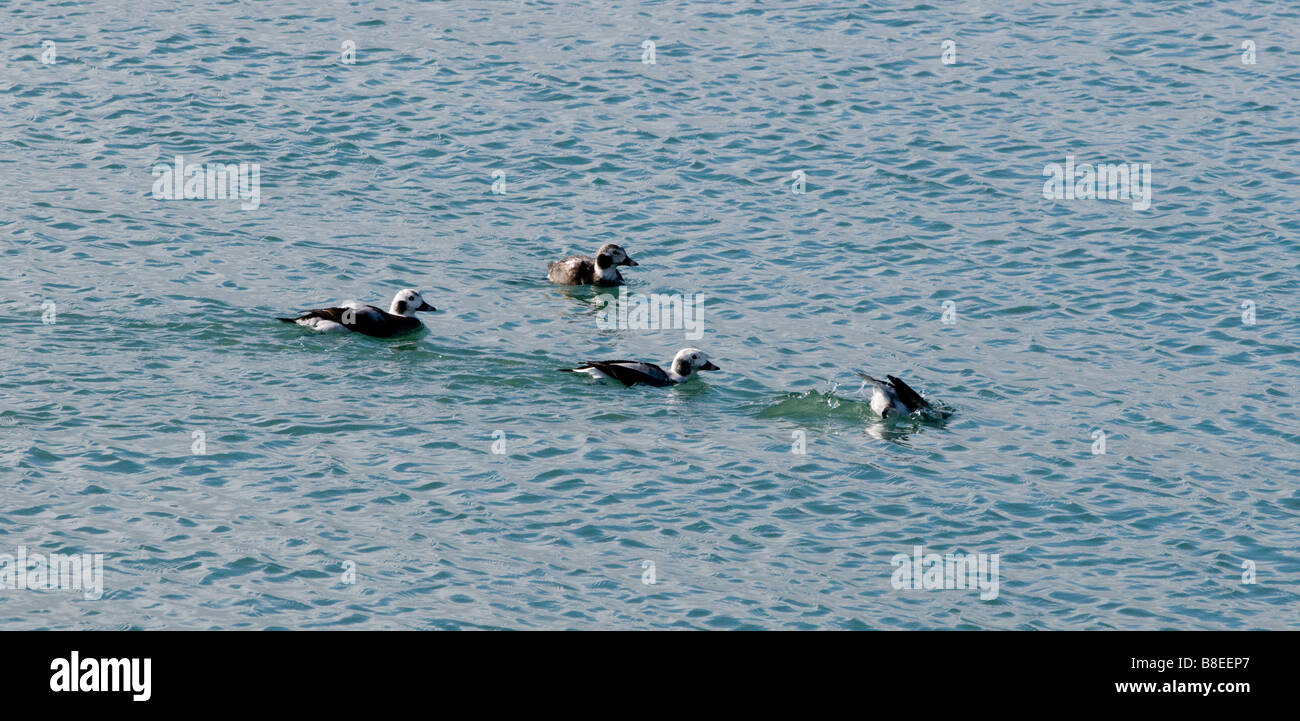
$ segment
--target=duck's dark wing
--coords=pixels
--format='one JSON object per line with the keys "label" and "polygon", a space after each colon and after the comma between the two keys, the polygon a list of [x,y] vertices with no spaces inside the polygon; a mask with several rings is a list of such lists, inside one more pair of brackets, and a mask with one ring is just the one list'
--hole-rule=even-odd
{"label": "duck's dark wing", "polygon": [[369,335],[390,335],[397,329],[405,329],[406,324],[394,324],[394,320],[413,320],[391,315],[379,308],[370,305],[355,307],[335,307],[306,310],[295,318],[278,318],[285,322],[295,322],[315,318],[332,321],[339,324],[352,331],[359,332]]}
{"label": "duck's dark wing", "polygon": [[352,317],[353,324],[349,327],[358,332],[375,337],[388,337],[414,330],[422,326],[421,322],[415,318],[391,314],[377,307],[368,305],[356,309]]}
{"label": "duck's dark wing", "polygon": [[891,375],[887,375],[886,377],[895,390],[898,397],[910,411],[915,411],[921,408],[931,408],[930,404],[918,393],[900,379]]}
{"label": "duck's dark wing", "polygon": [[553,261],[548,264],[548,279],[553,282],[569,284],[585,284],[591,282],[595,275],[595,266],[593,258],[577,255],[573,255],[558,261]]}
{"label": "duck's dark wing", "polygon": [[609,361],[590,361],[583,364],[584,367],[594,368],[619,381],[628,386],[640,383],[660,387],[674,384],[663,369],[656,365],[642,362],[626,360],[611,360]]}
{"label": "duck's dark wing", "polygon": [[341,323],[342,314],[346,309],[334,307],[330,308],[313,309],[304,311],[295,317],[279,317],[278,320],[292,323],[313,318],[317,318]]}

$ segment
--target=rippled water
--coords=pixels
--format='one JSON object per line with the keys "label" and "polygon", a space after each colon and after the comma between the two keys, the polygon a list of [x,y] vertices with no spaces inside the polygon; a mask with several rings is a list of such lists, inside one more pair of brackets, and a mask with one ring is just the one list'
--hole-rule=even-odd
{"label": "rippled water", "polygon": [[[1296,6],[1279,2],[1069,3],[1008,1],[949,3],[218,3],[0,2],[0,167],[5,177],[0,225],[0,552],[104,553],[104,598],[95,602],[66,591],[3,591],[0,625],[47,628],[1275,628],[1300,626],[1300,378]],[[592,292],[547,284],[545,261],[620,241],[641,264],[625,271],[631,292],[705,294],[705,333],[597,329]],[[399,287],[419,287],[436,307],[421,335],[390,340],[311,335],[271,317],[350,298],[383,305]],[[1151,163],[1155,194],[1146,212],[1117,201],[1043,199],[1044,167],[1069,155],[1081,162]],[[1000,554],[1000,595],[893,589],[891,557],[921,544],[927,551]],[[193,162],[260,163],[262,204],[152,198],[153,166],[181,153]],[[579,359],[638,358],[665,363],[683,345],[703,347],[724,370],[673,389],[609,387],[554,371]],[[898,375],[954,412],[946,423],[881,424],[868,408],[854,369]],[[1257,584],[1242,584],[1243,561],[1255,563]],[[940,61],[945,39],[955,40],[955,64]],[[1256,64],[1243,63],[1244,40],[1256,44]],[[343,42],[355,42],[355,64],[342,63]]]}

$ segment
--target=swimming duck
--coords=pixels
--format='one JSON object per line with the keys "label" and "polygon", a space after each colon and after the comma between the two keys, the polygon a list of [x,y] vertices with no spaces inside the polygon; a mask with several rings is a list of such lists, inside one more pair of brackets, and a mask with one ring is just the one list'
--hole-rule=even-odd
{"label": "swimming duck", "polygon": [[568,368],[558,369],[564,372],[583,373],[599,379],[611,378],[629,386],[640,383],[658,387],[677,385],[695,376],[695,371],[716,371],[721,369],[711,362],[705,353],[695,348],[685,348],[678,352],[670,365],[670,370],[666,371],[656,364],[626,360],[588,361],[576,368]]}
{"label": "swimming duck", "polygon": [[931,405],[918,393],[900,379],[889,374],[884,382],[860,371],[855,371],[855,373],[873,384],[873,393],[869,406],[884,418],[909,414],[920,409],[932,409]]}
{"label": "swimming duck", "polygon": [[623,279],[617,267],[621,265],[634,267],[639,264],[629,257],[621,246],[612,243],[603,245],[594,257],[575,255],[548,264],[548,279],[555,283],[566,285],[584,285],[615,286],[624,283]]}
{"label": "swimming duck", "polygon": [[396,294],[387,312],[375,306],[349,302],[343,306],[308,310],[296,317],[279,317],[279,321],[297,324],[321,332],[337,332],[346,331],[357,332],[374,337],[388,337],[420,328],[423,324],[415,316],[416,312],[437,311],[434,307],[425,301],[419,292],[413,289],[403,289]]}

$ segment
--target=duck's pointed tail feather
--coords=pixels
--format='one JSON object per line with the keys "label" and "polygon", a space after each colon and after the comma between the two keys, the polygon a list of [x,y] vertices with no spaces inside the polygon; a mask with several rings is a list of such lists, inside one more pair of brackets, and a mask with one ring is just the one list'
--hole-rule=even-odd
{"label": "duck's pointed tail feather", "polygon": [[877,385],[883,385],[882,381],[873,377],[866,373],[859,370],[854,370],[855,374]]}

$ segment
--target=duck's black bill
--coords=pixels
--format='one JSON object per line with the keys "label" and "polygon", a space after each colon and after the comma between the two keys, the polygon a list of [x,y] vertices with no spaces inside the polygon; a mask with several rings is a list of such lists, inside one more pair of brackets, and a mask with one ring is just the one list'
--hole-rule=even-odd
{"label": "duck's black bill", "polygon": [[635,261],[629,257],[626,257],[625,260],[618,264],[629,266],[638,266],[639,264]]}
{"label": "duck's black bill", "polygon": [[700,366],[699,370],[706,371],[717,371],[721,369],[711,362],[707,362],[702,366]]}
{"label": "duck's black bill", "polygon": [[424,301],[421,306],[416,309],[416,311],[428,311],[430,312],[438,310],[435,307]]}

